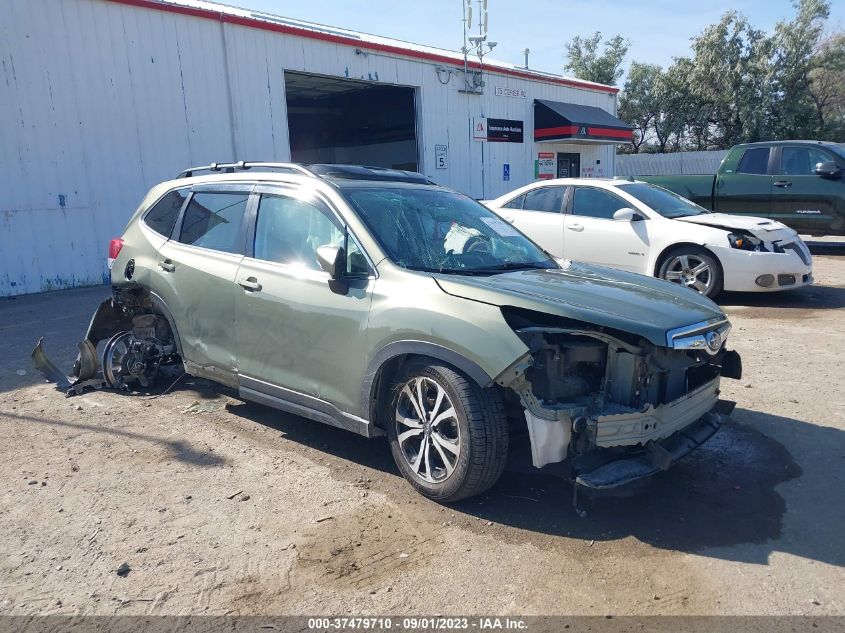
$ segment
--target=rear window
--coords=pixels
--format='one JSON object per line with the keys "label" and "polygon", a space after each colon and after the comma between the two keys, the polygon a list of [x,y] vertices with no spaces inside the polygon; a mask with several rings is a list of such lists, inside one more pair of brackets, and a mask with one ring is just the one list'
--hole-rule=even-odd
{"label": "rear window", "polygon": [[521,194],[523,195],[518,196],[505,204],[504,204],[502,208],[517,209],[523,209],[523,202],[525,198],[525,194]]}
{"label": "rear window", "polygon": [[144,223],[150,228],[161,235],[167,237],[171,235],[179,212],[188,194],[188,190],[176,190],[168,193],[157,202],[145,215],[143,219]]}
{"label": "rear window", "polygon": [[543,187],[529,191],[525,195],[525,200],[523,206],[524,210],[529,210],[545,212],[558,213],[562,212],[563,201],[565,188],[560,186],[552,186],[548,187]]}
{"label": "rear window", "polygon": [[769,154],[770,148],[753,148],[745,150],[736,170],[737,173],[754,174],[761,175],[767,173],[768,169]]}
{"label": "rear window", "polygon": [[181,243],[232,253],[240,253],[242,249],[241,229],[249,195],[247,192],[200,192],[194,194],[185,211],[179,239]]}

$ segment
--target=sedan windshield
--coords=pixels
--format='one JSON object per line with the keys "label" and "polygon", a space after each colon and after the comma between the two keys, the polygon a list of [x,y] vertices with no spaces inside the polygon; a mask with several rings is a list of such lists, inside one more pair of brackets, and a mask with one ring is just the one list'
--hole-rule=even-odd
{"label": "sedan windshield", "polygon": [[623,184],[618,187],[623,191],[631,195],[644,204],[666,218],[677,218],[709,213],[709,211],[685,198],[666,189],[651,184],[634,182],[630,184]]}
{"label": "sedan windshield", "polygon": [[845,144],[838,144],[827,146],[831,149],[842,158],[845,158]]}
{"label": "sedan windshield", "polygon": [[420,187],[346,188],[344,195],[394,263],[407,269],[455,274],[493,274],[510,270],[537,268],[558,268],[558,264],[539,247],[490,210],[466,196],[454,192]]}

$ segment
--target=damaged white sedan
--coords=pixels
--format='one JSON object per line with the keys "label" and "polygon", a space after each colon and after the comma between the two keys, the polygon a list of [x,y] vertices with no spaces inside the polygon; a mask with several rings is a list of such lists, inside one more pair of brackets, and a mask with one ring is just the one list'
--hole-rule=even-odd
{"label": "damaged white sedan", "polygon": [[689,287],[711,298],[721,291],[771,291],[791,289],[812,283],[812,259],[808,248],[793,229],[769,218],[713,213],[670,191],[648,183],[629,180],[558,179],[537,182],[485,203],[489,207],[556,256],[654,276]]}

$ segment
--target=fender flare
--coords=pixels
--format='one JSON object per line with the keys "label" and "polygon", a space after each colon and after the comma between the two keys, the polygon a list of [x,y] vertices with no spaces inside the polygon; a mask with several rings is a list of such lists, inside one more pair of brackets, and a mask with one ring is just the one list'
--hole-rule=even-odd
{"label": "fender flare", "polygon": [[372,358],[365,373],[362,386],[362,412],[364,419],[375,422],[374,402],[376,395],[377,378],[385,364],[400,356],[411,355],[428,357],[445,362],[461,371],[480,386],[486,388],[493,385],[494,379],[482,368],[478,364],[459,353],[446,347],[429,342],[412,340],[405,340],[390,343],[381,348]]}
{"label": "fender flare", "polygon": [[170,327],[178,353],[184,363],[185,359],[181,342],[177,328],[173,316],[164,300],[158,295],[151,291],[147,291],[153,306],[154,311],[165,317]]}

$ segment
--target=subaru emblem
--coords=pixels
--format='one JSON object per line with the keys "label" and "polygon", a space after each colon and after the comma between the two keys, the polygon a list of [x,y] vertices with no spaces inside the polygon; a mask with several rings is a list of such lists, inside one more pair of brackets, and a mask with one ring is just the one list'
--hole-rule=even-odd
{"label": "subaru emblem", "polygon": [[717,331],[711,331],[706,334],[706,342],[708,350],[711,354],[717,353],[721,347],[722,343],[722,338],[721,334]]}

